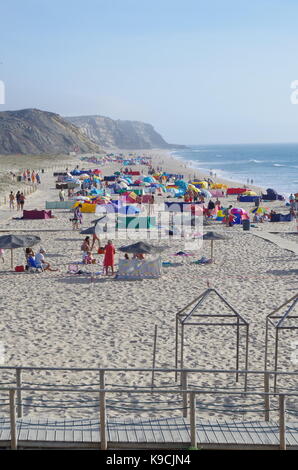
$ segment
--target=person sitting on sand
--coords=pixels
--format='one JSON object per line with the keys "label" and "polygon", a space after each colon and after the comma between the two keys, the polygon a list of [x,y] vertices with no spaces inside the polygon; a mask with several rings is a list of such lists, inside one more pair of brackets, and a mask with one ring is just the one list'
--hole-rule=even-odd
{"label": "person sitting on sand", "polygon": [[35,262],[38,269],[42,269],[44,271],[48,270],[54,272],[59,270],[57,269],[52,269],[50,264],[45,261],[45,257],[44,256],[46,252],[45,251],[41,246],[39,251],[35,256]]}
{"label": "person sitting on sand", "polygon": [[127,261],[128,260],[130,259],[128,254],[126,253],[125,253],[124,257]]}
{"label": "person sitting on sand", "polygon": [[144,260],[145,258],[144,254],[140,253],[141,254],[135,254],[133,255],[133,259],[135,259]]}
{"label": "person sitting on sand", "polygon": [[86,264],[95,264],[96,262],[95,258],[93,258],[91,251],[88,251],[84,257],[83,259],[83,263]]}
{"label": "person sitting on sand", "polygon": [[32,249],[33,248],[27,247],[25,251],[26,264],[26,268],[24,269],[28,270],[29,263],[28,262],[29,257],[34,257],[34,253]]}
{"label": "person sitting on sand", "polygon": [[108,240],[108,242],[106,246],[105,247],[105,252],[103,264],[104,268],[106,272],[106,275],[108,275],[108,268],[111,267],[112,275],[114,274],[114,262],[115,248],[111,240]]}
{"label": "person sitting on sand", "polygon": [[91,251],[90,240],[90,236],[86,236],[85,240],[84,241],[81,246],[81,250],[83,251],[83,261],[86,255],[87,257],[87,253]]}

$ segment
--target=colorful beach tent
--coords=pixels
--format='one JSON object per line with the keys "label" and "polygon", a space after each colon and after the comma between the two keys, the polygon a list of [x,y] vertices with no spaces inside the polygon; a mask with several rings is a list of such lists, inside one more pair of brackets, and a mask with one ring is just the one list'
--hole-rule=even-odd
{"label": "colorful beach tent", "polygon": [[52,214],[51,210],[23,210],[23,219],[48,219],[52,218]]}

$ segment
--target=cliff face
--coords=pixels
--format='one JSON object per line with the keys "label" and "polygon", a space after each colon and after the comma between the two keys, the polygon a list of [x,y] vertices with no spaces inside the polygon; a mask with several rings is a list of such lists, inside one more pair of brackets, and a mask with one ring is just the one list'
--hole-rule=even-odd
{"label": "cliff face", "polygon": [[161,135],[156,132],[152,125],[137,121],[114,120],[107,117],[99,116],[81,116],[79,117],[66,117],[65,119],[78,127],[90,140],[99,145],[107,148],[112,147],[123,149],[140,149],[163,148],[168,149],[185,147],[180,145],[169,144],[163,139]]}
{"label": "cliff face", "polygon": [[0,113],[0,154],[54,154],[67,153],[76,150],[83,153],[94,152],[98,152],[101,150],[97,144],[92,142],[76,127],[57,114],[42,111],[35,109],[26,109],[17,111],[6,111]]}

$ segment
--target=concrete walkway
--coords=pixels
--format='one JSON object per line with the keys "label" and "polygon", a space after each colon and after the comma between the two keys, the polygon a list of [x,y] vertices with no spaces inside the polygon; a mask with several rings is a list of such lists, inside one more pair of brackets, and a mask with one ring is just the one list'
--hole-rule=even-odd
{"label": "concrete walkway", "polygon": [[252,232],[253,234],[254,235],[267,241],[273,243],[281,248],[292,252],[297,255],[298,255],[298,243],[296,243],[268,232]]}

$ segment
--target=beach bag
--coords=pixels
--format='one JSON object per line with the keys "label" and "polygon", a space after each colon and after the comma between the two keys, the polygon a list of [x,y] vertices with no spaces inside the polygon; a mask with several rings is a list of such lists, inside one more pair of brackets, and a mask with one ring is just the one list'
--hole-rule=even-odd
{"label": "beach bag", "polygon": [[20,266],[16,266],[15,269],[16,272],[24,272],[25,270],[24,266],[22,265],[18,265]]}
{"label": "beach bag", "polygon": [[105,249],[103,248],[98,248],[98,254],[104,254],[105,253]]}

